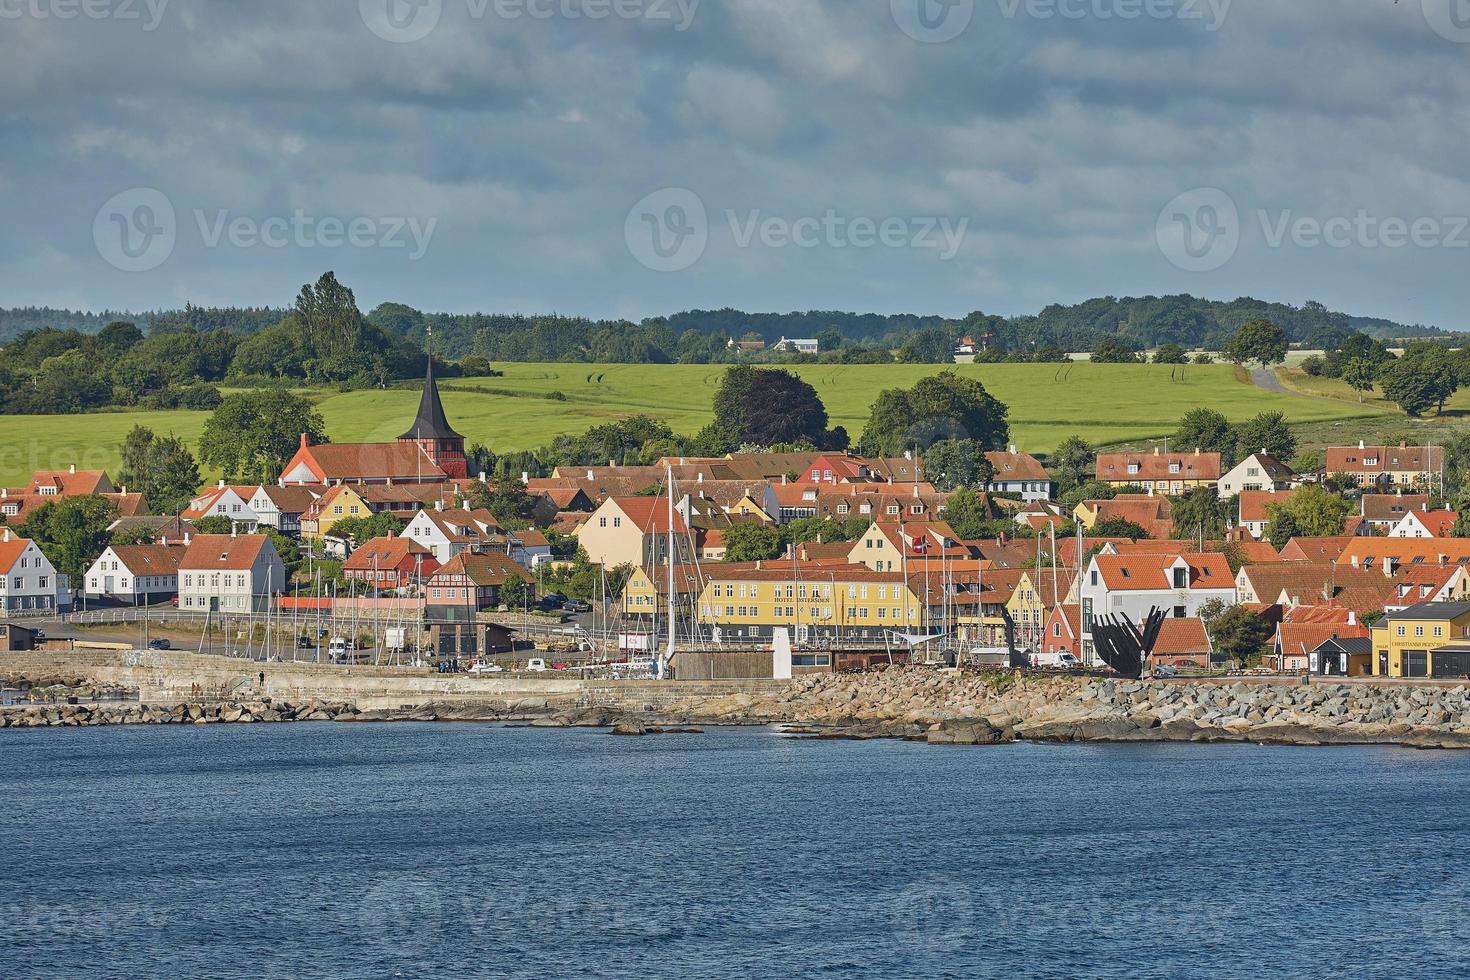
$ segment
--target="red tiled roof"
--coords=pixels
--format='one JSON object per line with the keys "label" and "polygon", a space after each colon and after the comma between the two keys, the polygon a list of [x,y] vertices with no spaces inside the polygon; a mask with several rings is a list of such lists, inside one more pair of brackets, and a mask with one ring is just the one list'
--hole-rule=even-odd
{"label": "red tiled roof", "polygon": [[1360,503],[1360,514],[1371,522],[1396,522],[1410,511],[1427,509],[1429,500],[1428,494],[1363,494]]}
{"label": "red tiled roof", "polygon": [[437,565],[430,550],[416,541],[396,536],[375,538],[360,546],[343,564],[344,571],[369,571],[394,569],[406,562],[412,565],[416,558],[423,574],[430,574],[433,570],[429,565]]}
{"label": "red tiled roof", "polygon": [[1110,591],[1170,590],[1174,588],[1169,570],[1181,560],[1189,567],[1189,588],[1234,589],[1234,580],[1225,557],[1219,554],[1185,554],[1181,555],[1098,555],[1095,559],[1104,582]]}
{"label": "red tiled roof", "polygon": [[[1148,481],[1182,481],[1219,480],[1221,473],[1221,457],[1220,453],[1195,451],[1191,453],[1107,453],[1098,455],[1095,472],[1098,480],[1103,482],[1124,483]],[[1138,471],[1129,472],[1135,465]],[[1178,472],[1171,471],[1177,464]]]}
{"label": "red tiled roof", "polygon": [[986,457],[993,467],[996,481],[1050,481],[1051,477],[1039,461],[1031,454],[1020,452],[986,452]]}
{"label": "red tiled roof", "polygon": [[1199,617],[1187,617],[1185,618],[1168,618],[1163,621],[1153,652],[1157,656],[1181,656],[1193,654],[1204,654],[1213,650],[1203,622]]}
{"label": "red tiled roof", "polygon": [[1245,490],[1238,495],[1238,509],[1240,523],[1268,522],[1270,518],[1267,512],[1267,506],[1279,506],[1287,503],[1298,491],[1294,490],[1274,491],[1265,491]]}
{"label": "red tiled roof", "polygon": [[[619,497],[612,500],[619,510],[645,534],[657,534],[668,533],[670,529],[669,508],[666,498],[646,497]],[[672,529],[674,533],[686,533],[688,528],[681,514],[676,509],[673,514]]]}
{"label": "red tiled roof", "polygon": [[167,545],[158,544],[148,545],[122,545],[114,546],[110,549],[122,565],[134,574],[151,575],[172,575],[177,573],[186,550],[185,546],[180,543]]}
{"label": "red tiled roof", "polygon": [[[1372,446],[1361,448],[1353,447],[1327,448],[1325,471],[1330,474],[1342,472],[1356,474],[1376,475],[1391,472],[1423,472],[1436,471],[1443,465],[1443,451],[1438,447],[1406,446],[1398,447]],[[1368,463],[1369,458],[1377,461],[1372,464]]]}
{"label": "red tiled roof", "polygon": [[252,568],[262,551],[268,544],[268,538],[263,535],[200,535],[192,537],[178,567],[187,570],[248,570]]}

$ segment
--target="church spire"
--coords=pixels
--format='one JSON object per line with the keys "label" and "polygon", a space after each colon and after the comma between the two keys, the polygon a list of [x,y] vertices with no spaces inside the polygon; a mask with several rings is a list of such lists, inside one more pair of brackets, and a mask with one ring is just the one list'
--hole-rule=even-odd
{"label": "church spire", "polygon": [[462,436],[453,429],[448,422],[442,406],[433,371],[432,328],[428,328],[428,362],[425,385],[417,415],[412,428],[399,438],[403,440],[463,440]]}

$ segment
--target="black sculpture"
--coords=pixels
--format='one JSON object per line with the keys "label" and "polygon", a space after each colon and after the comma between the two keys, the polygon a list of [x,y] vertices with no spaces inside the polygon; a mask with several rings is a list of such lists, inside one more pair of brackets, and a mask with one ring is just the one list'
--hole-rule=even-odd
{"label": "black sculpture", "polygon": [[1164,612],[1155,607],[1151,609],[1141,630],[1129,618],[1113,616],[1094,617],[1091,630],[1094,645],[1099,658],[1116,672],[1126,677],[1137,679],[1142,677],[1145,664],[1155,645],[1165,616]]}
{"label": "black sculpture", "polygon": [[1009,653],[1009,664],[1011,668],[1025,668],[1030,666],[1029,659],[1025,654],[1018,651],[1016,641],[1016,625],[1008,609],[1003,606],[1001,610],[1004,626],[1007,646]]}

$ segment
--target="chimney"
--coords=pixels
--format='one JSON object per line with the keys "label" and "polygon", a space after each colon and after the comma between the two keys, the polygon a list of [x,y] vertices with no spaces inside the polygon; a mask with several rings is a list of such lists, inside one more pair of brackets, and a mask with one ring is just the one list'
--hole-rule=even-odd
{"label": "chimney", "polygon": [[436,511],[442,512],[444,510],[444,506],[442,498],[435,500],[435,507]]}
{"label": "chimney", "polygon": [[222,490],[226,485],[225,480],[221,479],[218,482],[217,487]]}
{"label": "chimney", "polygon": [[609,468],[616,468],[617,464],[616,459],[609,459],[608,464]]}
{"label": "chimney", "polygon": [[1347,619],[1347,625],[1352,626],[1357,626],[1357,618],[1355,612],[1349,609]]}
{"label": "chimney", "polygon": [[904,459],[907,461],[912,461],[913,455],[911,450],[905,450],[904,455]]}
{"label": "chimney", "polygon": [[299,447],[302,449],[308,448],[310,445],[308,434],[303,431],[300,435],[300,440]]}
{"label": "chimney", "polygon": [[697,483],[702,484],[704,481],[704,473],[700,471],[697,475]]}
{"label": "chimney", "polygon": [[1203,451],[1197,446],[1193,454],[1197,457],[1201,456]]}
{"label": "chimney", "polygon": [[1153,450],[1153,455],[1157,456],[1161,455],[1161,447],[1155,446]]}
{"label": "chimney", "polygon": [[482,470],[479,473],[479,481],[482,485],[487,483],[487,473]]}
{"label": "chimney", "polygon": [[186,546],[190,544],[191,538],[191,534],[186,531],[183,538],[183,544]]}
{"label": "chimney", "polygon": [[1383,564],[1384,573],[1387,577],[1391,577],[1395,574],[1398,562],[1396,558],[1390,557],[1386,557]]}
{"label": "chimney", "polygon": [[9,542],[11,537],[10,527],[6,526],[0,529],[0,542]]}
{"label": "chimney", "polygon": [[589,469],[586,472],[586,480],[591,481],[595,479],[594,475],[593,470]]}
{"label": "chimney", "polygon": [[76,472],[76,466],[74,463],[69,465],[69,473],[74,475]]}
{"label": "chimney", "polygon": [[1366,448],[1365,441],[1360,440],[1358,447],[1359,450],[1363,450]]}
{"label": "chimney", "polygon": [[529,475],[528,471],[523,471],[521,475],[521,481],[524,485],[528,485],[529,481]]}

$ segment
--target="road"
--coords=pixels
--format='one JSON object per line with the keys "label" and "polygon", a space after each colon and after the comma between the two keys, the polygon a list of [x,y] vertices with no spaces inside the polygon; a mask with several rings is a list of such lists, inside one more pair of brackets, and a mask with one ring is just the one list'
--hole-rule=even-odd
{"label": "road", "polygon": [[1285,394],[1300,394],[1284,387],[1277,376],[1273,368],[1255,368],[1251,370],[1251,379],[1257,387],[1270,392]]}

